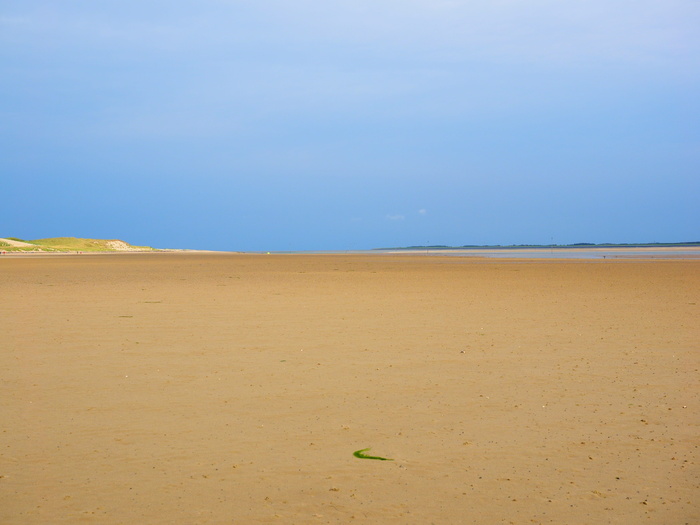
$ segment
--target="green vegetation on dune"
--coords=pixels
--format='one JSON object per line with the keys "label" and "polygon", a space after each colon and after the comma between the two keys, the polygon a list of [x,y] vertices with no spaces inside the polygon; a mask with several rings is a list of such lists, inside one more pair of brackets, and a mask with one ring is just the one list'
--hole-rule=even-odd
{"label": "green vegetation on dune", "polygon": [[60,237],[56,238],[40,239],[29,241],[30,243],[44,247],[51,248],[58,250],[95,252],[127,251],[134,250],[150,251],[154,248],[132,246],[123,241],[116,240],[89,239],[70,237]]}
{"label": "green vegetation on dune", "polygon": [[8,245],[4,245],[0,244],[0,251],[9,252],[29,252],[52,251],[57,251],[59,250],[47,249],[40,249],[42,248],[37,246],[35,247],[30,247],[22,246],[20,247]]}
{"label": "green vegetation on dune", "polygon": [[97,251],[114,251],[108,248],[105,240],[85,239],[70,237],[60,237],[58,238],[54,238],[40,239],[29,241],[31,243],[40,246],[56,250],[69,251],[88,251],[92,252]]}
{"label": "green vegetation on dune", "polygon": [[137,251],[154,251],[154,248],[143,246],[133,246],[121,240],[86,239],[82,238],[68,237],[49,238],[32,240],[21,240],[17,238],[7,237],[6,239],[28,244],[21,246],[13,246],[5,242],[0,245],[3,251],[24,252],[38,251],[49,252],[114,252]]}

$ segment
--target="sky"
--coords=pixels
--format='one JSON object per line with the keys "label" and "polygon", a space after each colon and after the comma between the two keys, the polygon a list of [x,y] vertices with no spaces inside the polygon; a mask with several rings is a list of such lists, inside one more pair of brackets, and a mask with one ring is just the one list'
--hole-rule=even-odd
{"label": "sky", "polygon": [[115,239],[153,247],[254,251],[346,250],[418,245],[679,242],[700,240],[700,5],[696,0],[171,0],[0,0],[0,235],[31,239],[62,236]]}

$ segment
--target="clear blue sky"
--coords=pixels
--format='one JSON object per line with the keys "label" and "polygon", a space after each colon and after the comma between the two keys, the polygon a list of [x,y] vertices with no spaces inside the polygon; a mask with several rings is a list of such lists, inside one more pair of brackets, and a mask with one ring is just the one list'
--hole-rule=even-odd
{"label": "clear blue sky", "polygon": [[215,0],[182,1],[0,0],[0,235],[30,239],[58,236],[113,238],[160,247],[241,250],[355,249],[422,244],[476,244],[675,241],[700,240],[700,3],[696,0]]}

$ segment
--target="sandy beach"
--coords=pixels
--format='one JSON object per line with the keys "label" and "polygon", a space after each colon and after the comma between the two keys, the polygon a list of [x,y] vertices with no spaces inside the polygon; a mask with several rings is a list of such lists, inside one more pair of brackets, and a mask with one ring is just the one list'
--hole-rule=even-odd
{"label": "sandy beach", "polygon": [[[700,375],[700,260],[513,260],[407,255],[273,255],[160,253],[80,256],[0,257],[0,424],[0,523],[7,524],[225,524],[387,523],[392,524],[679,524],[700,522]],[[368,454],[391,458],[392,462],[356,458],[352,452],[370,447]]]}

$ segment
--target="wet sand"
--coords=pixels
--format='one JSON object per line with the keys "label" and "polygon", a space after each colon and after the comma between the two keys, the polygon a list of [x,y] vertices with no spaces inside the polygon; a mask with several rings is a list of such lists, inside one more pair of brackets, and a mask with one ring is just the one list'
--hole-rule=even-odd
{"label": "wet sand", "polygon": [[[700,522],[699,485],[700,260],[530,261],[388,255],[283,255],[129,254],[0,258],[0,424],[0,524],[123,523],[440,523],[668,524]],[[393,461],[357,459],[352,452],[366,448]]]}

